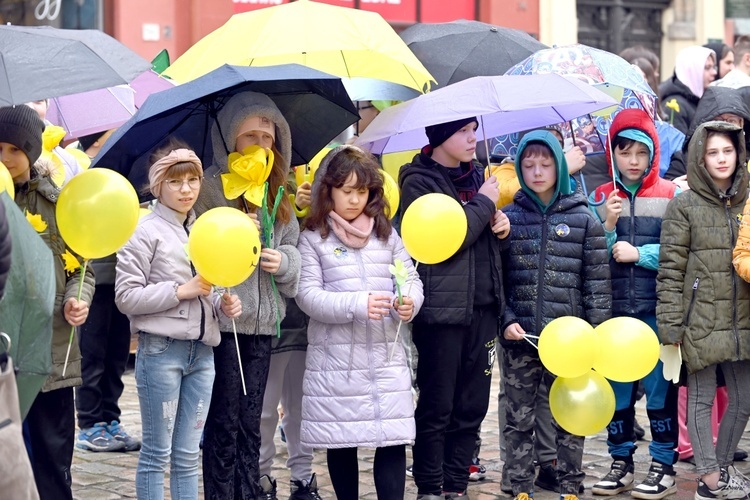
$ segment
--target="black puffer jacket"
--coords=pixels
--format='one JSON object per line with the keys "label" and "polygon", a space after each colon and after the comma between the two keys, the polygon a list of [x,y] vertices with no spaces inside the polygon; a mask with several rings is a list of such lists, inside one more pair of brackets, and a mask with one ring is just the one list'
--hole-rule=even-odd
{"label": "black puffer jacket", "polygon": [[[491,234],[490,221],[496,210],[495,204],[486,196],[477,193],[470,201],[462,204],[468,223],[467,235],[458,251],[446,261],[434,265],[420,264],[417,269],[424,287],[424,302],[418,315],[413,319],[415,324],[470,325],[472,319],[476,278],[475,273],[475,253],[474,244],[481,238],[487,238],[491,247],[492,277],[499,315],[503,312],[505,303],[501,272],[501,241]],[[399,214],[403,214],[412,202],[421,196],[431,193],[443,193],[461,202],[458,192],[447,174],[447,169],[438,164],[429,155],[430,149],[428,145],[423,151],[415,156],[411,163],[403,166],[399,174],[399,184],[401,191]],[[483,167],[474,161],[472,174],[480,187],[484,180]]]}
{"label": "black puffer jacket", "polygon": [[[674,127],[686,134],[694,117],[698,103],[700,99],[681,81],[674,75],[659,86],[660,101],[664,109],[662,110],[668,122],[673,117],[672,123]],[[679,107],[679,112],[665,107],[664,106],[674,98]]]}
{"label": "black puffer jacket", "polygon": [[[609,259],[603,227],[590,210],[585,196],[580,190],[567,194],[558,194],[544,212],[540,204],[527,193],[520,175],[522,187],[511,204],[502,209],[510,220],[512,230],[509,249],[503,253],[503,275],[506,280],[507,302],[501,325],[501,332],[512,323],[519,323],[527,334],[538,336],[549,321],[563,316],[574,316],[582,318],[595,326],[610,318],[612,304]],[[507,340],[501,335],[501,344],[506,347],[536,351],[526,340],[517,341]],[[559,176],[569,183],[564,163],[558,161]],[[521,154],[522,143],[519,147],[519,159]]]}

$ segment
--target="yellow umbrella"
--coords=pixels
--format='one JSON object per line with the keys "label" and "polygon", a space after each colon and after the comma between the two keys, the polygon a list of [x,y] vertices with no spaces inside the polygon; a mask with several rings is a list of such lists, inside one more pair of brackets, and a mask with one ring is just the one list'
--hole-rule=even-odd
{"label": "yellow umbrella", "polygon": [[388,99],[405,100],[428,91],[434,79],[392,28],[378,13],[320,3],[308,0],[297,1],[234,15],[222,26],[199,41],[162,73],[180,83],[192,80],[224,64],[259,66],[298,63],[342,78],[352,100]]}

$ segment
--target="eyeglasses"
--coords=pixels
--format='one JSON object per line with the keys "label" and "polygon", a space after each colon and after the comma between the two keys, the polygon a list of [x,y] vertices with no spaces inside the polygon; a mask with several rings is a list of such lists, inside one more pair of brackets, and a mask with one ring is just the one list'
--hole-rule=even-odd
{"label": "eyeglasses", "polygon": [[169,179],[164,181],[168,187],[172,191],[179,191],[186,182],[189,188],[194,190],[200,188],[203,178],[201,177],[191,177],[187,179]]}

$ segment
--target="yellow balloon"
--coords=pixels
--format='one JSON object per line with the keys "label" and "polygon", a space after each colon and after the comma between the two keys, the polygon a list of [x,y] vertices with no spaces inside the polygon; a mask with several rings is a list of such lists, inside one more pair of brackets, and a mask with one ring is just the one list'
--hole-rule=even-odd
{"label": "yellow balloon", "polygon": [[392,219],[395,215],[398,209],[400,201],[400,193],[399,188],[395,180],[384,170],[379,170],[384,180],[384,195],[390,210],[389,218]]}
{"label": "yellow balloon", "polygon": [[609,382],[601,375],[594,371],[590,370],[582,376],[571,378],[558,377],[550,387],[549,400],[551,412],[559,426],[572,434],[580,436],[594,435],[601,431],[610,423],[615,411],[615,398],[613,390]]}
{"label": "yellow balloon", "polygon": [[660,345],[656,334],[650,326],[641,320],[630,317],[617,317],[606,321],[595,328],[595,332],[599,338],[600,346],[600,353],[592,368],[608,379],[620,382],[629,382],[639,380],[651,372],[658,362]]}
{"label": "yellow balloon", "polygon": [[0,162],[0,192],[7,191],[11,199],[15,199],[14,183],[11,174],[2,162]]}
{"label": "yellow balloon", "polygon": [[136,192],[128,180],[117,172],[104,168],[92,168],[72,177],[62,189],[56,205],[56,217],[58,226],[63,239],[71,249],[86,259],[101,258],[112,254],[126,243],[136,228],[139,218],[139,201]]}
{"label": "yellow balloon", "polygon": [[590,371],[599,353],[599,340],[592,326],[583,319],[572,316],[564,316],[556,319],[547,324],[540,334],[538,345],[540,358],[545,367],[552,373],[560,377],[574,378],[583,375]]}
{"label": "yellow balloon", "polygon": [[420,150],[408,150],[410,151],[396,152],[383,154],[380,159],[383,169],[395,179],[397,180],[402,166],[411,162],[416,154],[420,153]]}
{"label": "yellow balloon", "polygon": [[403,215],[401,229],[401,236],[405,247],[410,256],[419,262],[427,264],[434,264],[445,261],[454,255],[463,242],[467,233],[467,219],[464,211],[458,201],[447,195],[439,193],[430,193],[417,198],[407,209]]}
{"label": "yellow balloon", "polygon": [[197,273],[214,285],[228,288],[238,285],[247,279],[256,268],[260,257],[261,246],[259,232],[254,222],[245,214],[239,210],[228,207],[217,207],[206,212],[197,219],[192,228],[188,240],[189,254]]}
{"label": "yellow balloon", "polygon": [[295,168],[295,179],[298,187],[305,182],[312,183],[316,172],[323,158],[333,149],[327,146],[317,153],[310,161],[307,165],[300,165]]}

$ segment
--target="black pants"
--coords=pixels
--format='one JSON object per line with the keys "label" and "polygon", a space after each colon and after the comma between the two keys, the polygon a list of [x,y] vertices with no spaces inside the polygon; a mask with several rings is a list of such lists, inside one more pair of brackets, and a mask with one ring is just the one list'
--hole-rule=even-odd
{"label": "black pants", "polygon": [[96,286],[96,291],[87,321],[81,328],[80,345],[82,356],[82,386],[76,389],[76,407],[79,427],[86,430],[99,422],[119,421],[121,412],[118,403],[124,388],[122,376],[126,368],[129,355],[130,338],[129,319],[117,309],[114,300],[114,285],[102,284]]}
{"label": "black pants", "polygon": [[71,468],[75,435],[75,429],[73,387],[38,393],[24,421],[25,436],[37,488],[41,500],[72,500],[71,481]]}
{"label": "black pants", "polygon": [[242,359],[247,395],[243,394],[235,342],[233,333],[221,332],[221,344],[214,348],[215,376],[211,403],[205,427],[203,451],[203,469],[205,498],[209,500],[254,499],[260,497],[259,478],[260,424],[264,395],[269,370],[272,336],[238,334],[239,347]]}
{"label": "black pants", "polygon": [[413,448],[413,474],[420,494],[440,495],[442,491],[453,492],[463,492],[467,486],[470,466],[478,432],[488,409],[492,370],[496,352],[496,338],[498,327],[497,311],[492,307],[474,309],[471,326],[443,325],[413,325],[413,338],[419,354],[419,364],[417,370],[417,383],[420,393],[415,413],[416,427],[416,439]]}
{"label": "black pants", "polygon": [[[404,498],[405,488],[405,470],[406,466],[405,445],[388,446],[375,449],[373,474],[378,500],[399,500]],[[358,490],[359,482],[357,448],[327,449],[327,463],[332,485],[338,500],[356,500],[360,499]]]}

